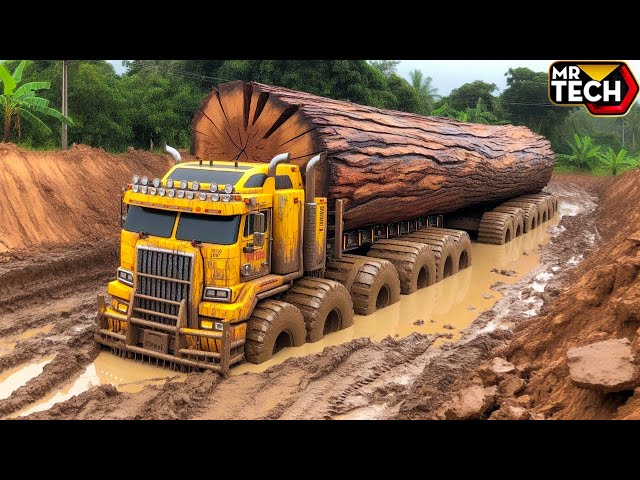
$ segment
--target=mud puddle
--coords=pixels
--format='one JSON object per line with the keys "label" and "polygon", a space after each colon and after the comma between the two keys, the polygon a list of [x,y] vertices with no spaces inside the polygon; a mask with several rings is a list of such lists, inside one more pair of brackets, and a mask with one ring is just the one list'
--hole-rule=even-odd
{"label": "mud puddle", "polygon": [[32,379],[40,375],[45,367],[55,357],[51,356],[30,364],[18,366],[7,370],[0,374],[0,400],[9,398],[14,391],[23,386]]}
{"label": "mud puddle", "polygon": [[503,294],[491,288],[497,284],[514,284],[540,265],[539,246],[548,244],[557,229],[561,216],[557,215],[551,221],[505,245],[500,246],[472,243],[472,267],[429,287],[407,296],[403,295],[399,302],[366,317],[356,316],[352,327],[329,335],[319,342],[306,344],[300,347],[290,348],[280,351],[270,360],[259,365],[246,363],[231,369],[231,376],[249,372],[261,372],[292,357],[299,357],[321,352],[325,347],[342,344],[361,337],[368,337],[375,341],[379,341],[388,336],[402,338],[414,332],[426,334],[447,333],[450,341],[458,340],[462,332],[482,313],[491,309]]}
{"label": "mud puddle", "polygon": [[[131,360],[126,360],[107,352],[101,352],[95,360],[87,366],[83,373],[70,383],[44,397],[26,408],[13,414],[11,418],[26,416],[36,412],[47,410],[57,403],[65,401],[95,386],[106,384],[114,385],[119,391],[131,393],[138,393],[147,385],[163,385],[170,377],[172,381],[184,381],[186,374],[136,361],[133,369]],[[16,368],[12,376],[5,378],[6,372],[0,377],[0,399],[7,397],[16,389],[41,373],[43,368],[51,359],[42,362]],[[2,397],[5,389],[10,390],[8,395]]]}
{"label": "mud puddle", "polygon": [[7,353],[11,352],[20,341],[28,340],[29,339],[40,333],[45,334],[49,333],[53,328],[55,324],[51,323],[40,327],[34,328],[29,329],[24,331],[18,335],[13,335],[6,337],[0,339],[0,356],[6,355]]}

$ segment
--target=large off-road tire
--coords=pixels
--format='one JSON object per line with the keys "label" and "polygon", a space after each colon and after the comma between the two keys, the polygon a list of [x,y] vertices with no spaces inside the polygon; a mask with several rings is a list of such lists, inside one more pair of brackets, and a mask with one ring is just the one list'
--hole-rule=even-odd
{"label": "large off-road tire", "polygon": [[305,342],[307,333],[303,316],[299,309],[294,305],[281,301],[268,299],[258,303],[248,321],[245,348],[245,357],[248,362],[258,364],[270,359],[278,351],[289,346],[302,346]]}
{"label": "large off-road tire", "polygon": [[480,224],[478,234],[478,242],[482,243],[500,245],[510,242],[514,237],[514,232],[512,216],[507,213],[488,211],[483,214]]}
{"label": "large off-road tire", "polygon": [[505,202],[500,205],[503,206],[508,206],[517,207],[522,209],[524,213],[524,233],[527,233],[533,230],[539,226],[538,219],[538,209],[535,203],[525,200],[512,199]]}
{"label": "large off-road tire", "polygon": [[368,315],[379,309],[400,301],[400,282],[397,271],[391,262],[382,259],[346,254],[340,259],[328,262],[324,277],[335,280],[341,283],[350,291],[355,313],[361,315]]}
{"label": "large off-road tire", "polygon": [[513,206],[500,205],[492,210],[498,212],[511,214],[512,218],[514,231],[514,239],[524,234],[524,229],[525,217],[524,212],[522,208]]}
{"label": "large off-road tire", "polygon": [[537,193],[539,194],[530,194],[521,196],[516,198],[525,201],[529,201],[535,204],[537,208],[538,212],[538,226],[546,222],[551,218],[552,208],[551,204],[551,200],[547,194]]}
{"label": "large off-road tire", "polygon": [[458,272],[458,265],[459,251],[455,239],[452,235],[447,233],[437,232],[430,228],[425,228],[404,236],[401,238],[414,242],[427,244],[431,249],[434,255],[436,262],[436,281],[440,281]]}
{"label": "large off-road tire", "polygon": [[344,285],[336,281],[328,279],[311,277],[303,277],[295,282],[293,287],[284,294],[282,300],[297,307],[303,315],[306,326],[306,338],[308,342],[316,342],[322,339],[327,334],[352,326],[354,310],[350,294]]}
{"label": "large off-road tire", "polygon": [[472,262],[472,244],[469,235],[466,231],[447,228],[433,227],[429,227],[423,231],[430,231],[436,233],[440,233],[449,235],[454,239],[456,246],[456,257],[453,258],[454,264],[457,265],[457,272],[471,266]]}
{"label": "large off-road tire", "polygon": [[395,267],[399,275],[401,290],[401,294],[410,294],[420,289],[434,284],[436,280],[436,263],[434,255],[429,246],[425,244],[397,239],[386,239],[375,242],[367,254],[369,257],[381,258],[390,261]]}

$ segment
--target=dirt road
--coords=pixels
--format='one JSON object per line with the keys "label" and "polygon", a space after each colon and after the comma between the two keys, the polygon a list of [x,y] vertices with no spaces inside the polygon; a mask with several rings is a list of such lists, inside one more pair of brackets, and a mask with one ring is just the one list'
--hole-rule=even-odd
{"label": "dirt road", "polygon": [[[445,332],[432,335],[413,334],[397,339],[390,337],[378,342],[363,338],[327,348],[321,353],[299,358],[292,358],[261,373],[247,373],[222,380],[211,372],[188,374],[147,386],[134,394],[108,385],[98,386],[27,417],[56,419],[75,418],[196,419],[200,418],[337,419],[360,418],[445,418],[448,404],[454,393],[468,387],[481,363],[499,352],[507,352],[519,324],[545,317],[575,274],[575,269],[589,252],[600,244],[602,233],[596,226],[601,180],[581,177],[555,176],[547,189],[558,195],[564,215],[558,226],[553,228],[551,243],[542,249],[540,265],[514,284],[502,283],[493,287],[503,295],[493,308],[477,317],[456,342],[445,342]],[[44,398],[77,380],[100,353],[93,343],[96,293],[103,291],[117,264],[117,237],[104,244],[93,241],[58,249],[34,247],[30,250],[8,250],[0,261],[0,307],[0,386],[4,375],[25,364],[48,361],[40,373],[24,381],[22,386],[0,397],[0,417],[9,417],[24,413]],[[485,409],[484,418],[497,409],[497,405]]]}

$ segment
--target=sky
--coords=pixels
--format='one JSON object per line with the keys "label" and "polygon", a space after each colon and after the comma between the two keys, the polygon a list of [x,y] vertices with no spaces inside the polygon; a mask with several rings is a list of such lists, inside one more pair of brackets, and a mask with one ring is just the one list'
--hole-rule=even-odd
{"label": "sky", "polygon": [[[497,85],[499,90],[493,93],[498,95],[506,86],[506,79],[505,74],[509,68],[526,67],[536,71],[547,71],[553,60],[402,60],[396,69],[399,75],[408,79],[408,75],[411,70],[420,69],[426,76],[433,77],[432,86],[438,89],[438,94],[446,96],[454,89],[465,83],[480,80]],[[640,78],[640,60],[627,61],[637,78]],[[117,73],[123,73],[124,69],[121,64],[122,60],[110,60],[114,65]]]}

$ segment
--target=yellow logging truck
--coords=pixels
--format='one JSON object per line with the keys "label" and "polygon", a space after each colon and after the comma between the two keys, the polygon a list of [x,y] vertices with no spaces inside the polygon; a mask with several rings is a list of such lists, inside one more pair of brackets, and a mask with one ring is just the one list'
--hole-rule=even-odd
{"label": "yellow logging truck", "polygon": [[[153,358],[162,363],[227,372],[230,366],[245,360],[260,364],[282,348],[318,341],[326,335],[352,325],[354,312],[364,316],[399,300],[400,294],[410,294],[471,266],[471,242],[467,231],[477,232],[479,241],[502,244],[550,219],[558,205],[553,197],[539,192],[549,179],[553,164],[547,142],[522,127],[487,127],[374,109],[281,89],[279,103],[270,104],[276,87],[239,83],[215,91],[214,102],[203,104],[205,126],[194,125],[193,133],[215,139],[216,132],[202,133],[216,121],[238,122],[240,127],[226,130],[247,135],[218,150],[224,159],[236,145],[243,149],[229,161],[204,160],[183,163],[176,149],[165,147],[177,162],[162,178],[134,177],[123,194],[120,263],[115,280],[107,284],[108,301],[99,295],[96,341],[129,358]],[[316,136],[308,142],[311,154],[291,160],[288,152],[264,158],[266,147],[250,144],[251,139],[271,140],[295,150],[308,132]],[[302,133],[286,130],[293,140],[275,139],[279,130],[294,121]],[[234,110],[224,100],[224,91],[246,105]],[[411,151],[399,157],[398,138],[404,138]],[[318,151],[318,145],[330,151],[331,161]],[[252,147],[254,158],[238,161]],[[375,170],[385,163],[395,162],[396,167]],[[384,185],[405,178],[392,189]],[[376,135],[362,134],[369,127]],[[330,129],[321,122],[334,121]],[[295,93],[304,101],[295,104]],[[253,133],[254,126],[266,132]],[[307,113],[301,105],[312,105]]]}

